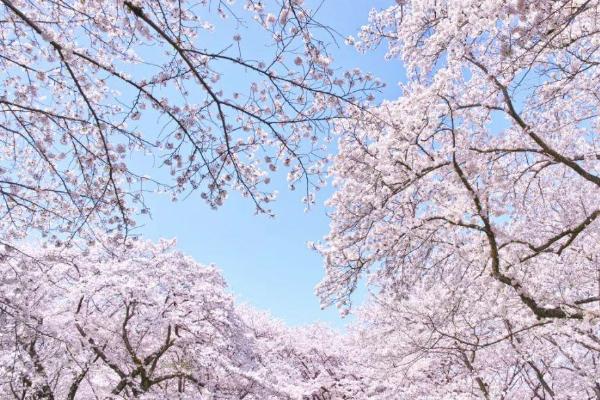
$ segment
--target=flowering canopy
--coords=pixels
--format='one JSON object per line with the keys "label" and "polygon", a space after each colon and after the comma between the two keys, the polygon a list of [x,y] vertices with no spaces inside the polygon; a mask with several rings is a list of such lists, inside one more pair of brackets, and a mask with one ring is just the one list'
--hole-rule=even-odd
{"label": "flowering canopy", "polygon": [[[247,0],[239,11],[231,1],[150,1],[79,2],[0,0],[0,75],[3,91],[0,95],[0,241],[5,244],[0,263],[0,396],[18,399],[132,398],[297,399],[600,399],[600,0],[401,0],[369,15],[369,24],[347,41],[363,52],[387,42],[389,59],[400,58],[408,71],[401,98],[374,106],[359,101],[359,94],[380,84],[358,71],[335,77],[325,45],[316,34],[324,29],[301,0],[263,2]],[[337,189],[331,199],[331,232],[315,246],[325,259],[326,275],[317,290],[325,305],[337,304],[344,313],[351,309],[351,295],[365,276],[372,294],[345,336],[320,326],[287,328],[267,315],[234,304],[219,273],[171,250],[168,244],[128,240],[135,210],[148,213],[142,197],[147,190],[169,191],[174,198],[197,189],[213,208],[222,204],[230,187],[239,191],[264,212],[275,194],[267,188],[271,174],[284,165],[291,185],[303,180],[308,190],[323,183],[330,126],[339,136],[338,152],[330,171]],[[265,61],[247,53],[241,31],[242,15],[250,16],[274,46]],[[154,155],[173,179],[150,178],[134,171],[133,151]],[[211,13],[232,22],[229,42],[206,49]],[[50,238],[51,248],[15,247],[14,243],[34,232]],[[249,77],[247,89],[229,93],[219,82],[237,73]],[[109,250],[93,228],[98,227],[122,239]],[[140,132],[136,125],[158,117],[159,132]],[[70,240],[78,233],[87,241]]]}
{"label": "flowering canopy", "polygon": [[600,241],[600,134],[600,50],[600,3],[596,1],[403,1],[370,15],[370,22],[353,41],[361,51],[388,41],[388,58],[400,57],[407,69],[409,81],[402,85],[402,98],[382,104],[368,116],[361,112],[340,125],[340,152],[331,171],[338,189],[329,202],[334,209],[330,233],[318,247],[326,260],[326,276],[318,289],[324,301],[345,308],[362,275],[368,274],[369,283],[377,290],[375,311],[365,319],[374,323],[372,343],[393,343],[374,352],[385,366],[402,371],[407,398],[595,398],[600,395],[599,367]]}
{"label": "flowering canopy", "polygon": [[356,398],[351,394],[362,389],[352,375],[346,355],[336,343],[338,335],[322,326],[303,330],[287,328],[264,313],[259,313],[248,307],[236,307],[219,272],[213,267],[199,265],[190,258],[173,251],[173,242],[163,241],[153,244],[142,240],[109,250],[98,245],[82,252],[76,249],[31,249],[26,253],[11,253],[4,256],[0,265],[0,316],[0,396],[4,399],[102,399],[106,398],[183,399],[303,399]]}

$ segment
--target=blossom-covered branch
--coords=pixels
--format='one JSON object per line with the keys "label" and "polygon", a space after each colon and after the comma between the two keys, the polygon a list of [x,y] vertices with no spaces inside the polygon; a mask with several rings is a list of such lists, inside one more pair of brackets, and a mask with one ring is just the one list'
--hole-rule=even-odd
{"label": "blossom-covered branch", "polygon": [[[332,31],[317,22],[302,1],[269,2],[195,1],[174,2],[150,1],[77,2],[1,0],[0,5],[0,57],[3,92],[0,96],[0,139],[4,145],[0,163],[0,184],[3,242],[10,244],[36,230],[59,244],[79,233],[92,240],[91,228],[100,227],[124,238],[135,228],[135,213],[149,213],[143,195],[149,192],[168,192],[174,200],[196,190],[213,207],[221,206],[232,188],[255,203],[258,212],[270,213],[268,205],[276,195],[269,187],[270,175],[279,168],[287,168],[289,185],[304,185],[308,202],[313,189],[322,185],[330,123],[349,108],[362,107],[368,93],[382,84],[358,71],[336,74],[326,47]],[[245,31],[270,46],[260,49],[243,38]],[[146,174],[153,164],[164,168],[166,173]]]}

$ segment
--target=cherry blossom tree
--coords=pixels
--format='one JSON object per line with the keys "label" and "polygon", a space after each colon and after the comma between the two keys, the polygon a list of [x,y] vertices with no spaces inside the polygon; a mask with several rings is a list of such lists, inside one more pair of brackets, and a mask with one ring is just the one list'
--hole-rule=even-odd
{"label": "cherry blossom tree", "polygon": [[293,398],[308,400],[356,399],[365,398],[370,385],[363,377],[364,368],[360,366],[354,346],[357,342],[353,342],[345,335],[319,324],[299,327],[287,327],[267,314],[245,307],[240,313],[251,328],[257,341],[257,346],[262,364],[277,374],[279,384],[283,387],[287,387]]}
{"label": "cherry blossom tree", "polygon": [[[269,188],[270,174],[280,168],[288,169],[289,185],[304,185],[308,202],[312,190],[323,183],[321,175],[326,159],[325,147],[330,123],[347,107],[359,106],[362,95],[380,84],[356,71],[335,75],[326,46],[335,39],[333,31],[318,23],[302,0],[268,1],[198,0],[174,1],[55,1],[1,0],[0,5],[0,139],[3,147],[0,158],[1,240],[9,245],[35,231],[59,244],[78,233],[92,238],[88,228],[98,226],[120,237],[127,236],[135,226],[135,213],[150,213],[144,202],[145,192],[168,192],[174,200],[196,190],[213,208],[222,205],[232,188],[252,200],[259,211],[269,213],[268,203],[274,199],[275,191]],[[165,173],[147,174],[150,165],[162,166]],[[232,90],[229,79],[247,83]],[[249,31],[253,40],[244,39],[244,33]]]}
{"label": "cherry blossom tree", "polygon": [[200,266],[188,258],[168,250],[173,246],[165,241],[155,246],[140,241],[131,248],[109,252],[95,245],[86,256],[76,250],[70,251],[45,250],[36,254],[36,260],[20,254],[5,257],[3,264],[2,314],[4,321],[2,332],[2,398],[103,398],[107,396],[156,398],[214,396],[221,398],[239,398],[257,383],[244,375],[253,364],[252,346],[245,339],[244,325],[234,310],[231,296],[226,293],[224,281],[215,268]]}
{"label": "cherry blossom tree", "polygon": [[399,0],[388,8],[370,13],[370,23],[351,41],[362,51],[387,42],[389,59],[401,59],[409,77],[398,100],[383,103],[368,115],[357,112],[338,124],[341,148],[331,171],[337,190],[328,203],[333,207],[331,229],[324,242],[316,245],[326,260],[326,277],[317,289],[325,304],[335,303],[347,311],[352,295],[364,276],[373,293],[372,308],[363,316],[361,332],[373,356],[374,374],[380,376],[382,398],[395,398],[390,386],[407,398],[563,398],[600,398],[599,364],[600,348],[600,232],[598,200],[600,193],[600,86],[600,4],[596,1],[477,1]]}

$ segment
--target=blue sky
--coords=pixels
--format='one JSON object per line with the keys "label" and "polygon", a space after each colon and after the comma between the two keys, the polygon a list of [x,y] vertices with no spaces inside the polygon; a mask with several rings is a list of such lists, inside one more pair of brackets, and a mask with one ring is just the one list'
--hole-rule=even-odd
{"label": "blue sky", "polygon": [[[185,200],[173,204],[167,195],[145,198],[152,211],[152,218],[138,221],[144,225],[139,232],[148,239],[176,237],[178,241],[178,248],[203,264],[214,263],[223,271],[230,288],[238,300],[269,311],[276,317],[292,325],[323,321],[335,326],[341,326],[345,324],[334,307],[322,310],[313,290],[323,275],[322,262],[318,254],[307,248],[306,242],[320,240],[328,231],[328,220],[323,202],[331,193],[331,187],[321,191],[316,206],[305,214],[300,193],[288,191],[286,181],[273,182],[281,194],[272,209],[278,214],[275,218],[254,214],[254,205],[235,194],[231,195],[224,206],[217,210],[212,210],[194,193]],[[384,48],[362,56],[340,41],[341,48],[331,48],[337,66],[348,68],[357,66],[383,79],[388,85],[381,98],[396,98],[399,93],[397,82],[403,78],[403,69],[398,61],[383,61]],[[320,22],[331,26],[344,35],[356,34],[361,25],[365,24],[371,7],[382,7],[389,5],[391,1],[325,0],[317,17]],[[235,86],[236,82],[230,81],[223,84]],[[216,28],[215,35],[220,33]]]}

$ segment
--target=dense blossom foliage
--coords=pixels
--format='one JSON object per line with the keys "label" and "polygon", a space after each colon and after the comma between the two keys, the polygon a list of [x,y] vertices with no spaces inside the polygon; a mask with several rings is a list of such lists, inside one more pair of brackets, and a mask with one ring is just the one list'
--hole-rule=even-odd
{"label": "dense blossom foliage", "polygon": [[[327,160],[321,139],[327,137],[329,122],[346,108],[359,104],[362,94],[380,84],[356,70],[335,77],[325,43],[319,37],[332,34],[315,20],[303,1],[215,1],[197,0],[175,1],[138,0],[126,1],[57,1],[0,0],[0,184],[1,240],[9,243],[36,230],[58,243],[95,225],[125,237],[134,226],[135,212],[150,213],[144,203],[145,192],[169,192],[174,200],[195,190],[214,208],[222,205],[231,187],[252,200],[260,212],[270,213],[268,204],[276,194],[269,184],[271,174],[279,168],[287,169],[289,184],[306,187],[306,201],[310,203],[312,190],[322,184],[321,174]],[[162,167],[166,173],[147,174],[153,164]],[[233,90],[222,82],[229,80],[243,82]],[[243,38],[248,31],[253,41]]]}
{"label": "dense blossom foliage", "polygon": [[0,312],[0,398],[5,399],[90,399],[121,398],[166,399],[309,399],[356,398],[355,393],[363,389],[353,373],[338,334],[319,326],[297,329],[287,328],[269,316],[247,307],[235,307],[221,275],[214,267],[201,266],[188,257],[174,251],[172,242],[163,241],[156,244],[137,240],[125,246],[109,250],[97,245],[82,253],[78,250],[31,249],[26,253],[12,253],[4,256],[1,263]]}
{"label": "dense blossom foliage", "polygon": [[400,0],[385,10],[371,12],[370,21],[352,41],[362,51],[387,41],[389,58],[401,58],[409,76],[399,100],[385,102],[370,115],[360,114],[340,126],[340,151],[332,171],[338,189],[329,202],[334,209],[330,233],[318,247],[326,259],[326,277],[317,289],[326,303],[336,303],[345,310],[350,304],[350,296],[365,275],[376,295],[363,321],[370,351],[382,377],[407,398],[506,398],[600,398],[600,258],[600,134],[600,3],[596,1],[476,1]]}
{"label": "dense blossom foliage", "polygon": [[265,314],[244,308],[241,313],[257,339],[262,362],[278,369],[279,384],[283,387],[290,387],[289,392],[295,394],[293,398],[308,400],[358,399],[367,397],[370,389],[369,381],[363,379],[363,368],[357,368],[356,350],[352,339],[322,325],[315,325],[292,328],[287,327]]}

